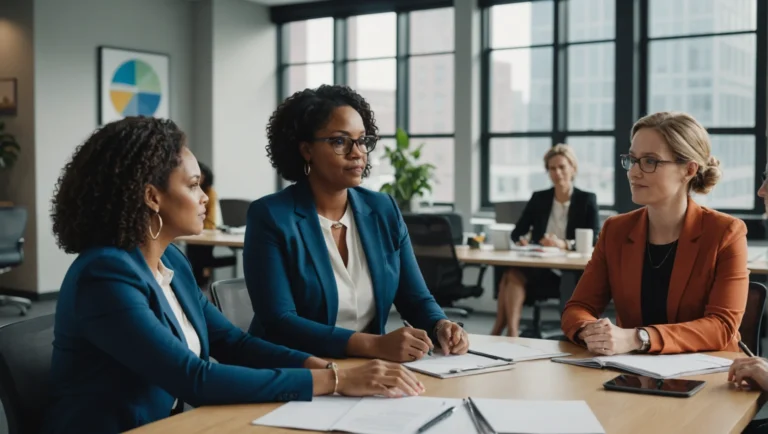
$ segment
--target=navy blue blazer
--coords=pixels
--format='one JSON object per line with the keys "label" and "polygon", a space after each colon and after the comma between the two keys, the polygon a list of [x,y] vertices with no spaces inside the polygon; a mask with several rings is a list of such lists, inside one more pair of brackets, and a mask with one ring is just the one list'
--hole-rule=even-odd
{"label": "navy blue blazer", "polygon": [[[347,344],[354,331],[335,326],[338,310],[338,290],[314,201],[308,182],[302,181],[254,202],[249,207],[243,256],[245,276],[255,315],[251,330],[256,331],[262,325],[264,337],[271,341],[320,356],[339,358],[345,357]],[[348,197],[369,267],[374,293],[376,315],[368,333],[383,334],[390,309],[393,303],[402,316],[417,328],[432,331],[437,321],[447,318],[427,288],[416,260],[402,215],[391,196],[359,187],[348,189]]]}
{"label": "navy blue blazer", "polygon": [[[51,400],[43,429],[43,433],[113,433],[122,432],[169,416],[176,398],[195,406],[203,405],[298,400],[311,400],[313,388],[310,370],[300,369],[309,355],[272,344],[251,336],[232,325],[206,298],[197,286],[187,259],[175,246],[169,246],[162,258],[164,265],[175,272],[171,287],[200,339],[201,353],[200,358],[189,350],[180,327],[161,289],[139,250],[127,251],[114,248],[95,248],[81,253],[68,270],[59,295],[55,320],[50,392]],[[209,356],[214,357],[219,363],[210,362]]]}
{"label": "navy blue blazer", "polygon": [[[523,212],[511,234],[512,241],[517,242],[519,238],[531,232],[531,243],[538,243],[545,234],[555,195],[554,187],[549,189],[534,192],[531,198],[526,205]],[[596,194],[584,191],[574,187],[571,198],[568,214],[566,233],[566,240],[575,240],[575,229],[580,228],[593,229],[593,244],[596,243],[600,230],[599,209]]]}

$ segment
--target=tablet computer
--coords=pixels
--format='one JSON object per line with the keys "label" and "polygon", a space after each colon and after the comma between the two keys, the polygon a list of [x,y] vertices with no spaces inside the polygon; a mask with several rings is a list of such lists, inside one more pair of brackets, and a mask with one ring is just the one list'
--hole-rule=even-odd
{"label": "tablet computer", "polygon": [[644,376],[624,375],[620,375],[615,378],[604,383],[604,388],[608,390],[621,391],[633,393],[640,393],[676,397],[689,397],[694,395],[704,387],[705,381],[678,379],[658,379]]}

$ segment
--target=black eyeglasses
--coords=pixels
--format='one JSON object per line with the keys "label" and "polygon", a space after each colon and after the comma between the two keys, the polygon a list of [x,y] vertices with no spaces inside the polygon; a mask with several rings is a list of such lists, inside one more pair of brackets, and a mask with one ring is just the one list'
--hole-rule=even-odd
{"label": "black eyeglasses", "polygon": [[648,156],[637,158],[627,154],[620,155],[621,166],[626,170],[629,171],[634,164],[639,163],[640,171],[647,173],[653,173],[656,171],[659,164],[683,164],[687,162],[679,160],[677,161],[665,160],[661,160],[654,157]]}
{"label": "black eyeglasses", "polygon": [[324,141],[331,145],[334,151],[338,155],[348,155],[352,150],[355,143],[362,153],[368,154],[374,150],[378,140],[378,136],[363,136],[357,139],[353,139],[348,136],[334,136],[336,137],[315,138],[314,141]]}

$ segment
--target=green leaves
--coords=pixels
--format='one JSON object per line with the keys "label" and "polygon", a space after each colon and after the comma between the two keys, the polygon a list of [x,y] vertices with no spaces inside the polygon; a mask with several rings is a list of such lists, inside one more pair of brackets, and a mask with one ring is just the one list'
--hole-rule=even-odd
{"label": "green leaves", "polygon": [[10,168],[17,160],[21,150],[20,146],[13,135],[5,132],[5,123],[0,121],[0,170]]}
{"label": "green leaves", "polygon": [[396,134],[396,148],[385,147],[385,156],[390,162],[395,171],[393,182],[384,184],[379,191],[392,195],[400,207],[407,209],[412,198],[432,191],[431,181],[434,175],[435,166],[431,164],[418,164],[424,144],[419,145],[416,149],[411,150],[409,137],[402,129],[398,128]]}

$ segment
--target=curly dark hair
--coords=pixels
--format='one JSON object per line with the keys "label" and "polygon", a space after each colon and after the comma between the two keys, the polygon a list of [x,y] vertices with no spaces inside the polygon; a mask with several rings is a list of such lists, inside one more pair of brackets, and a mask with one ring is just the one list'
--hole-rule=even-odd
{"label": "curly dark hair", "polygon": [[153,185],[161,189],[166,189],[171,171],[181,164],[180,154],[185,144],[185,135],[173,121],[144,117],[128,117],[121,120],[110,123],[95,131],[84,143],[77,147],[71,159],[64,167],[57,183],[52,202],[51,216],[53,221],[53,230],[60,248],[69,253],[79,253],[91,247],[112,246],[128,250],[139,246],[147,239],[149,222],[153,212],[144,202],[146,185]]}
{"label": "curly dark hair", "polygon": [[202,162],[198,162],[201,171],[202,179],[200,186],[203,191],[207,193],[213,185],[214,181],[214,176],[212,171],[210,167]]}
{"label": "curly dark hair", "polygon": [[[334,109],[343,106],[349,106],[358,112],[362,118],[367,135],[377,135],[378,130],[372,110],[363,97],[349,87],[340,85],[322,85],[316,89],[307,89],[295,93],[280,104],[270,118],[267,127],[268,144],[266,145],[267,155],[278,174],[288,181],[295,182],[306,177],[304,170],[305,162],[300,153],[300,144],[315,139],[315,133],[327,123]],[[368,177],[371,168],[368,163],[361,176]]]}

